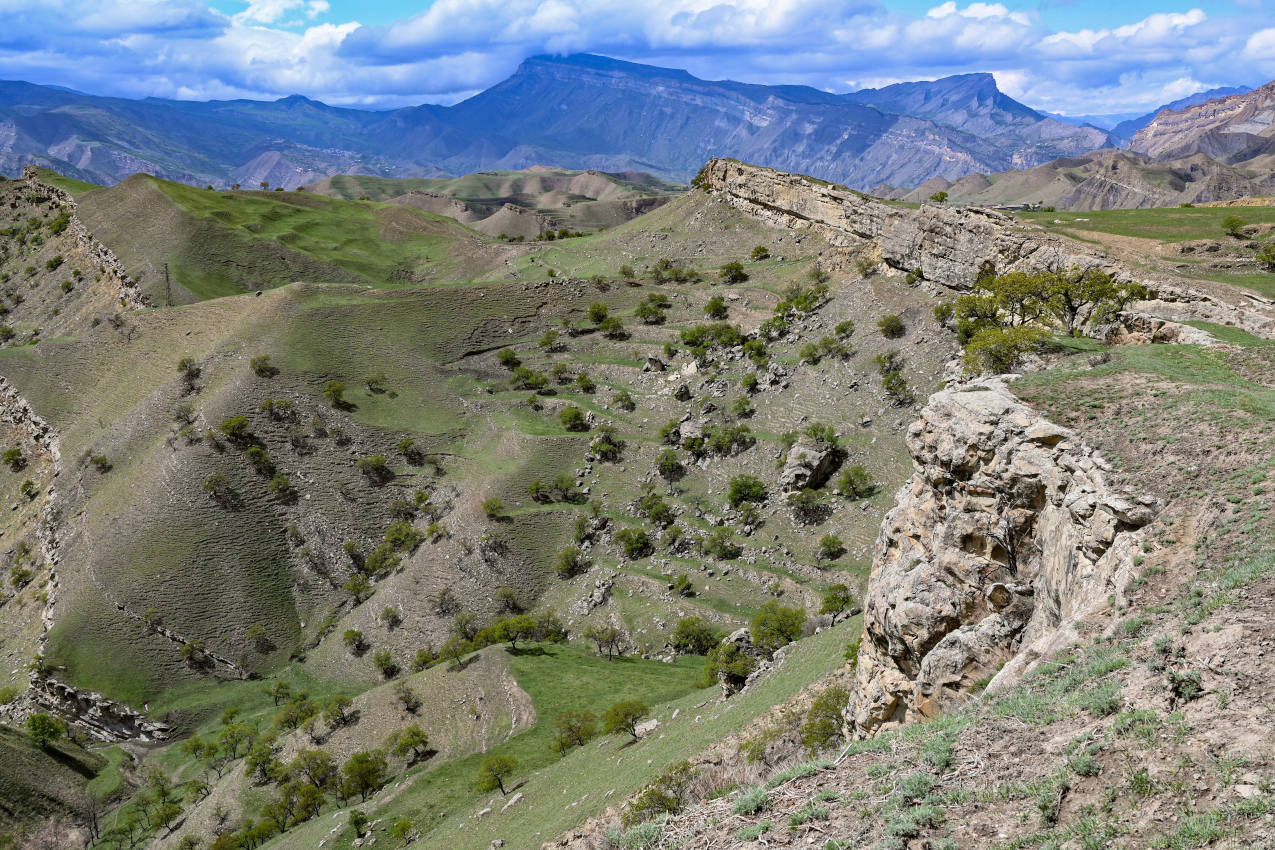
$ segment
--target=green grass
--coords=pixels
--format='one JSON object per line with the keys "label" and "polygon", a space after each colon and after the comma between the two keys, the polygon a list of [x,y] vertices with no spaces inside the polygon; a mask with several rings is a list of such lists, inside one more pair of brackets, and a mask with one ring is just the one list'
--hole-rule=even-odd
{"label": "green grass", "polygon": [[[390,804],[376,809],[376,817],[407,817],[420,827],[433,827],[416,846],[454,850],[485,850],[494,838],[503,838],[509,847],[535,847],[638,790],[671,763],[690,756],[734,731],[842,663],[845,638],[862,627],[857,618],[792,645],[782,666],[748,692],[718,706],[712,699],[718,690],[693,690],[704,660],[698,657],[686,658],[673,665],[635,660],[622,664],[595,659],[582,647],[552,648],[559,656],[515,656],[510,659],[520,683],[537,700],[538,727],[493,749],[527,759],[517,774],[528,781],[518,789],[525,798],[507,812],[474,820],[471,816],[494,798],[496,813],[504,802],[498,793],[475,795],[469,790],[479,760],[477,756],[435,769],[398,794]],[[658,733],[635,744],[626,744],[627,736],[608,738],[574,750],[562,759],[545,747],[556,709],[585,706],[598,713],[612,702],[648,688],[646,699],[661,722]],[[272,850],[313,847],[334,823],[327,814],[265,845]],[[346,832],[331,847],[346,849],[353,835]]]}
{"label": "green grass", "polygon": [[1234,327],[1202,321],[1188,321],[1186,324],[1209,333],[1221,342],[1231,345],[1236,345],[1244,347],[1251,347],[1275,345],[1275,340],[1261,338]]}
{"label": "green grass", "polygon": [[62,175],[54,171],[43,168],[38,168],[38,176],[41,181],[62,189],[74,195],[100,188],[100,186]]}
{"label": "green grass", "polygon": [[0,831],[69,811],[82,791],[95,776],[108,767],[108,760],[100,755],[86,751],[62,739],[41,750],[24,732],[0,725]]}
{"label": "green grass", "polygon": [[[1041,225],[1051,230],[1100,232],[1170,242],[1198,239],[1231,239],[1222,231],[1222,221],[1230,216],[1237,215],[1247,223],[1275,223],[1275,207],[1213,208],[1195,207],[1097,211],[1080,213],[1066,212],[1027,212],[1015,214],[1022,220]],[[1054,220],[1060,220],[1063,224],[1054,224]]]}
{"label": "green grass", "polygon": [[235,270],[241,263],[212,262],[222,256],[245,251],[253,258],[252,269],[258,287],[283,285],[312,269],[296,268],[284,255],[266,256],[280,247],[349,273],[346,279],[376,286],[401,285],[415,279],[430,258],[439,263],[464,229],[452,220],[403,207],[385,209],[372,205],[297,193],[249,192],[222,193],[159,180],[155,185],[179,207],[211,226],[189,241],[174,270],[184,286],[204,298],[244,292],[246,286]]}

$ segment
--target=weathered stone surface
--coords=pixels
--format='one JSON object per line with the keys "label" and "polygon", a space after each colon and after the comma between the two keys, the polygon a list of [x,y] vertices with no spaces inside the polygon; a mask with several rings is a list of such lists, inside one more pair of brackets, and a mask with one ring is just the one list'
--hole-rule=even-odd
{"label": "weathered stone surface", "polygon": [[821,444],[804,436],[793,445],[788,454],[778,480],[780,487],[785,493],[798,491],[804,488],[819,488],[836,469],[838,454],[833,447]]}
{"label": "weathered stone surface", "polygon": [[1139,281],[1155,294],[1151,300],[1134,305],[1138,311],[1176,322],[1200,320],[1239,327],[1261,336],[1275,335],[1275,313],[1269,300],[1250,294],[1206,292],[1177,278],[1149,274],[1124,265],[1097,248],[1021,225],[1005,213],[976,208],[952,208],[927,205],[914,209],[890,206],[874,198],[801,175],[788,174],[731,160],[712,160],[703,171],[705,188],[744,213],[781,227],[815,231],[843,252],[842,265],[848,267],[852,257],[866,250],[893,268],[910,272],[920,270],[923,280],[957,290],[968,290],[986,262],[999,273],[1014,271],[1032,272],[1074,267],[1102,269],[1119,281]]}
{"label": "weathered stone surface", "polygon": [[1040,417],[1013,397],[1001,381],[992,380],[973,390],[950,389],[934,394],[906,438],[917,470],[897,494],[895,507],[886,515],[879,537],[864,612],[865,633],[859,660],[855,696],[846,712],[849,732],[864,737],[885,726],[931,716],[964,699],[975,682],[990,675],[1034,643],[1044,646],[1109,594],[1119,594],[1131,578],[1138,529],[1154,516],[1153,502],[1119,494],[1105,481],[1105,462],[1070,432]]}
{"label": "weathered stone surface", "polygon": [[32,678],[29,695],[37,706],[60,715],[82,727],[95,737],[107,741],[124,741],[128,740],[155,741],[167,739],[169,731],[165,724],[151,721],[127,706],[108,699],[97,693],[82,691],[51,678]]}

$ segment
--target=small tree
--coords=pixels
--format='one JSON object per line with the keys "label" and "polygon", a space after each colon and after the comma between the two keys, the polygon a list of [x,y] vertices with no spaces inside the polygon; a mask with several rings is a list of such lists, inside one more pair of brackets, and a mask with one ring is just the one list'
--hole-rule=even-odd
{"label": "small tree", "polygon": [[841,555],[844,550],[844,543],[837,535],[829,533],[820,538],[818,556],[820,560],[832,561]]}
{"label": "small tree", "polygon": [[599,655],[606,654],[609,659],[619,653],[623,643],[623,632],[614,626],[608,625],[594,625],[586,628],[583,636],[595,643]]}
{"label": "small tree", "polygon": [[806,618],[805,612],[800,609],[781,606],[778,601],[772,599],[763,604],[750,624],[750,634],[754,645],[770,653],[800,638],[804,629]]}
{"label": "small tree", "polygon": [[387,679],[392,679],[396,677],[400,671],[400,667],[394,658],[390,650],[386,649],[375,653],[373,657],[373,663],[375,667],[382,676]]}
{"label": "small tree", "polygon": [[574,746],[582,746],[594,737],[597,733],[597,718],[589,711],[567,711],[559,715],[557,722],[557,733],[555,739],[555,746],[562,754]]}
{"label": "small tree", "polygon": [[359,795],[362,801],[366,801],[369,795],[385,784],[387,765],[384,754],[378,750],[355,752],[342,767],[343,776],[341,785],[342,793],[348,796]]}
{"label": "small tree", "polygon": [[277,706],[291,698],[292,692],[291,686],[287,681],[279,680],[265,689],[266,694],[271,697],[275,706]]}
{"label": "small tree", "polygon": [[261,377],[272,377],[278,374],[279,370],[272,365],[270,355],[264,354],[260,354],[253,357],[250,361],[250,367],[255,374]]}
{"label": "small tree", "polygon": [[736,261],[728,263],[721,267],[719,273],[719,277],[725,284],[736,284],[745,282],[749,279],[748,275],[745,271],[742,264]]}
{"label": "small tree", "polygon": [[602,718],[605,734],[624,732],[632,736],[635,742],[638,738],[637,726],[651,713],[649,707],[643,702],[639,700],[628,700],[617,702],[607,709]]}
{"label": "small tree", "polygon": [[65,726],[62,721],[47,713],[39,712],[30,715],[26,721],[27,730],[33,741],[41,748],[45,748],[51,743],[61,737],[65,732]]}
{"label": "small tree", "polygon": [[495,519],[503,515],[504,508],[502,499],[493,495],[482,502],[482,510],[485,516],[490,519]]}
{"label": "small tree", "polygon": [[578,547],[570,546],[561,550],[555,560],[554,567],[555,573],[562,578],[569,578],[586,571],[591,567],[591,563],[582,553]]}
{"label": "small tree", "polygon": [[838,482],[838,490],[841,494],[850,498],[859,499],[866,498],[875,492],[875,485],[869,473],[863,465],[852,465],[843,470]]}
{"label": "small tree", "polygon": [[704,310],[707,316],[712,319],[719,320],[727,318],[728,314],[728,310],[725,300],[722,296],[712,296],[705,305]]}
{"label": "small tree", "polygon": [[751,258],[755,263],[769,259],[771,255],[768,248],[762,245],[757,245],[752,249]]}
{"label": "small tree", "polygon": [[855,603],[855,599],[847,585],[840,583],[828,586],[823,595],[819,614],[828,614],[832,616],[832,625],[836,624],[837,618],[851,609]]}
{"label": "small tree", "polygon": [[480,766],[476,788],[480,791],[489,791],[495,789],[499,789],[502,795],[507,794],[503,781],[512,774],[517,766],[516,760],[510,756],[498,754],[492,754],[484,757]]}
{"label": "small tree", "polygon": [[395,752],[399,757],[407,758],[409,764],[413,764],[420,760],[429,750],[429,738],[419,725],[414,723],[408,726],[399,732],[395,741]]}
{"label": "small tree", "polygon": [[608,309],[606,305],[600,302],[592,302],[588,308],[588,317],[593,324],[599,325],[608,318]]}
{"label": "small tree", "polygon": [[1241,236],[1241,229],[1246,226],[1246,222],[1237,215],[1229,215],[1223,219],[1221,226],[1224,232],[1229,235],[1237,238]]}
{"label": "small tree", "polygon": [[345,404],[343,395],[345,387],[342,381],[330,380],[325,383],[323,394],[324,398],[328,400],[333,407],[340,408]]}
{"label": "small tree", "polygon": [[938,191],[929,196],[929,200],[939,204],[945,203],[949,199],[949,194],[945,191]]}

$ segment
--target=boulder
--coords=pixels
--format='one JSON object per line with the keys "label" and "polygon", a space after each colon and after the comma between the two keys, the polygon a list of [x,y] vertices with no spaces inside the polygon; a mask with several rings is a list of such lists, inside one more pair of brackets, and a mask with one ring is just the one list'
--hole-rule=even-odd
{"label": "boulder", "polygon": [[840,459],[838,451],[833,447],[802,436],[790,449],[778,479],[781,489],[786,493],[798,491],[805,488],[819,488],[836,469]]}

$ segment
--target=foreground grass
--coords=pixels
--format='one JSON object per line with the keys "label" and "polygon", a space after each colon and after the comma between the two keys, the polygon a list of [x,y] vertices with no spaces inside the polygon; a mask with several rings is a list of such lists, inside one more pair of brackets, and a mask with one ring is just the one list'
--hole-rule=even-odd
{"label": "foreground grass", "polygon": [[[463,759],[417,775],[412,784],[399,790],[395,783],[368,814],[389,824],[407,817],[424,835],[413,846],[459,850],[486,848],[498,837],[509,847],[535,847],[627,797],[676,760],[687,758],[735,731],[843,663],[844,645],[862,626],[857,617],[789,647],[785,664],[749,692],[718,705],[718,688],[696,689],[704,659],[697,657],[681,658],[674,664],[638,659],[601,660],[583,645],[543,646],[544,656],[534,651],[509,658],[520,685],[534,697],[539,718],[535,727],[488,752],[514,755],[520,766],[508,797],[471,790],[481,756]],[[584,708],[599,714],[615,700],[644,698],[661,724],[657,732],[633,744],[627,735],[604,738],[559,757],[551,746],[557,711]],[[271,850],[314,847],[338,821],[328,813],[266,844]],[[353,832],[345,828],[324,847],[351,848]],[[515,792],[524,796],[506,812],[500,810]],[[490,805],[493,811],[479,819],[476,814]]]}

